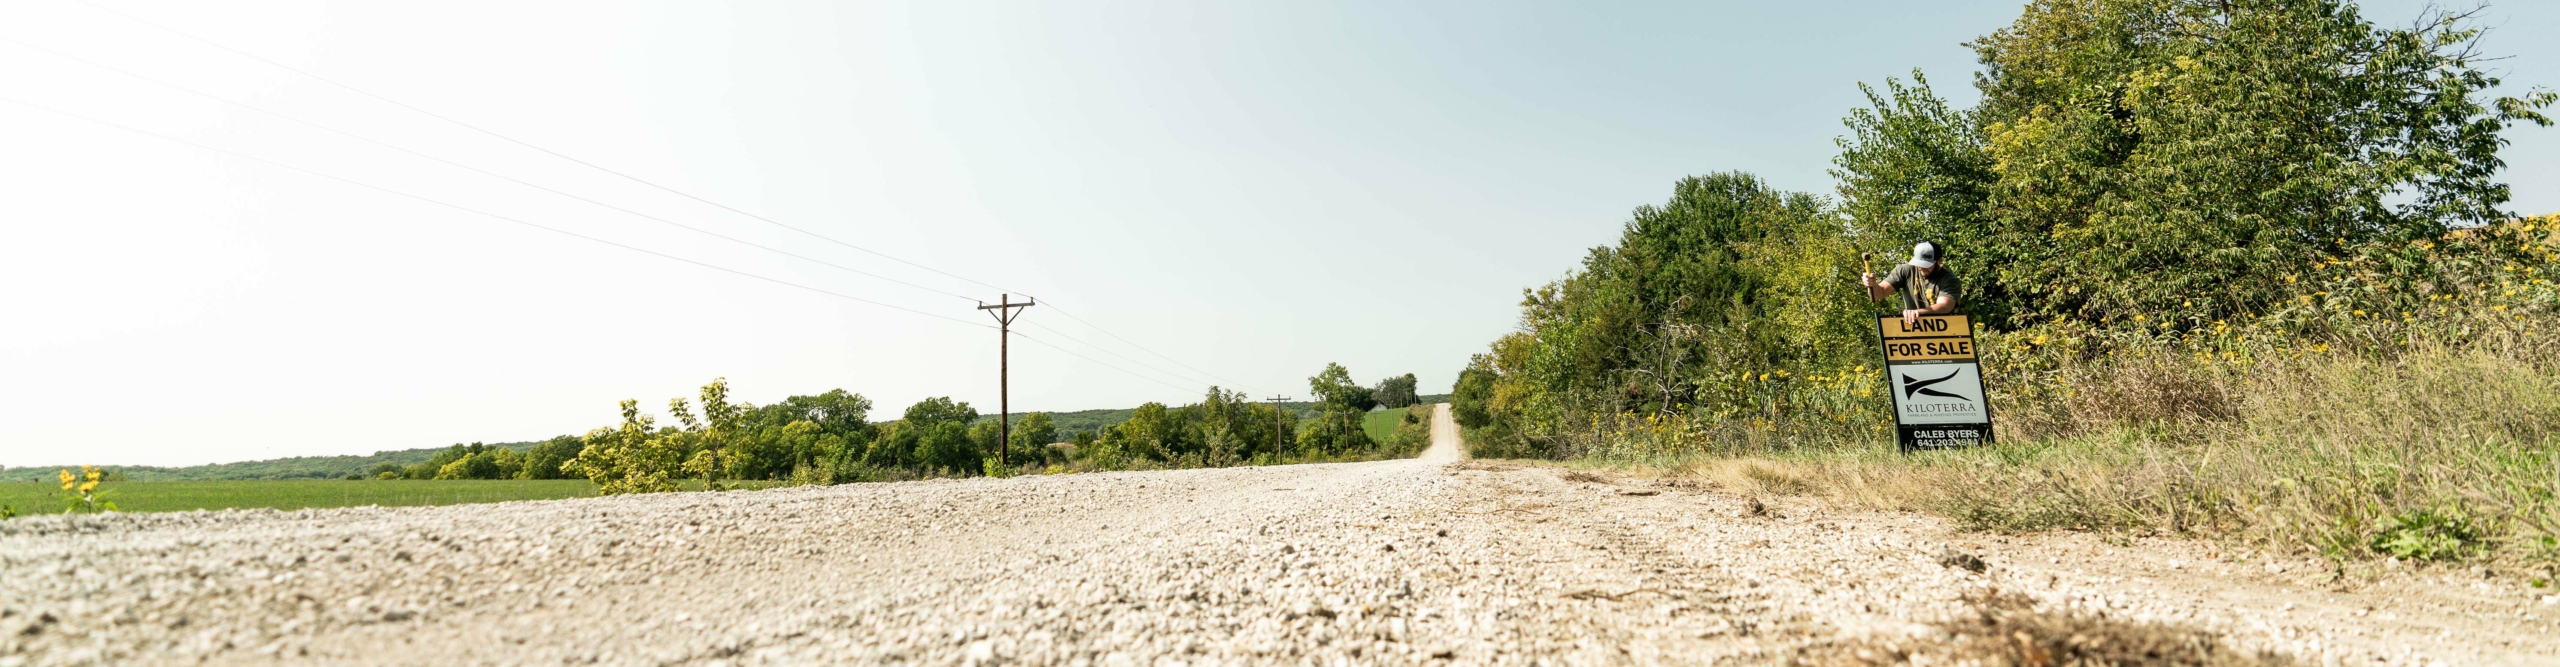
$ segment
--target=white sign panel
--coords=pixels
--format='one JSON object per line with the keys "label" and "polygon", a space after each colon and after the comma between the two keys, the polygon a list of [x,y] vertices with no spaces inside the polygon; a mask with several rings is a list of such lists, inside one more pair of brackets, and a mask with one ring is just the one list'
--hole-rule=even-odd
{"label": "white sign panel", "polygon": [[1978,364],[1970,362],[1951,363],[1919,363],[1888,366],[1899,423],[1909,425],[1940,424],[1982,424],[1991,421],[1983,402],[1984,396]]}

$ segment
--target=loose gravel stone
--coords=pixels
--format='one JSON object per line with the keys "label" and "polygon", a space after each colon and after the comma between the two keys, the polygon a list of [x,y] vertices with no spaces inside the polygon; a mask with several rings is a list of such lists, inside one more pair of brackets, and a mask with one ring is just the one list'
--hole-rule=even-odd
{"label": "loose gravel stone", "polygon": [[[1429,453],[1407,461],[928,481],[435,507],[173,513],[21,518],[0,527],[0,666],[163,664],[593,664],[626,665],[916,664],[951,665],[1777,663],[1829,642],[1932,641],[1968,592],[1995,588],[2065,610],[2181,624],[2227,634],[2236,645],[2354,664],[2547,664],[2558,659],[2548,605],[2512,585],[2459,569],[2337,578],[2318,564],[2225,553],[2211,544],[2071,535],[2012,537],[1965,533],[1920,514],[1838,511],[1805,501],[1732,497],[1690,484],[1654,484],[1635,494],[1603,473],[1461,460],[1444,406]],[[1940,547],[2002,567],[1940,566]]]}

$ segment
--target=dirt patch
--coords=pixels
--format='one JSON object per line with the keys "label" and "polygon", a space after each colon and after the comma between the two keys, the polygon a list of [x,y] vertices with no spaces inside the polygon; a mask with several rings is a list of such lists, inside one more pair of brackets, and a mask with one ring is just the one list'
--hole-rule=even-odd
{"label": "dirt patch", "polygon": [[1612,479],[1606,476],[1589,471],[1579,470],[1570,470],[1561,473],[1559,477],[1565,481],[1600,484],[1613,484]]}
{"label": "dirt patch", "polygon": [[1863,642],[1808,647],[1800,652],[1798,661],[1805,664],[1869,666],[1943,664],[2012,665],[2022,667],[2161,665],[2184,667],[2269,667],[2295,664],[2290,659],[2274,654],[2245,652],[2231,647],[2213,633],[2164,624],[2118,620],[2100,615],[2038,608],[2035,599],[1992,589],[1965,595],[1966,614],[1937,625],[1939,636],[1896,641],[1873,639]]}

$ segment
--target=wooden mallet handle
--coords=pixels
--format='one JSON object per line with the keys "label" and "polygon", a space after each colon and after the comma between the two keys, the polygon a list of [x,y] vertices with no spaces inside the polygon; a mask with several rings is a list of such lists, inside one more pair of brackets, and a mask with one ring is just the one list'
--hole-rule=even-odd
{"label": "wooden mallet handle", "polygon": [[[1861,252],[1862,269],[1862,273],[1868,276],[1872,276],[1872,253],[1868,252]],[[1866,293],[1870,297],[1871,301],[1874,300],[1873,291],[1862,286],[1862,291]]]}

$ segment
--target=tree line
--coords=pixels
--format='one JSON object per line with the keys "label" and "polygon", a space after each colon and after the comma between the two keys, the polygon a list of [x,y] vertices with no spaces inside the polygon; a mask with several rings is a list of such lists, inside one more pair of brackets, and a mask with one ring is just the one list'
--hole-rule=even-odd
{"label": "tree line", "polygon": [[2394,347],[2525,327],[2553,310],[2551,230],[2503,210],[2511,191],[2496,178],[2508,129],[2549,123],[2550,90],[2501,97],[2475,49],[2480,30],[2466,14],[2431,11],[2406,27],[2378,27],[2351,4],[2305,0],[2036,0],[2010,25],[1969,43],[1981,63],[1974,106],[1951,105],[1921,72],[1865,90],[1868,104],[1847,113],[1830,195],[1779,190],[1748,174],[1730,172],[1680,179],[1666,203],[1637,207],[1616,245],[1592,249],[1570,276],[1523,292],[1519,327],[1470,360],[1453,391],[1452,408],[1483,453],[1568,457],[1631,438],[1743,440],[1790,428],[1831,440],[1876,437],[1887,423],[1872,339],[1878,307],[1855,286],[1863,252],[1876,253],[1880,275],[1920,240],[1935,240],[1963,284],[1962,310],[1981,325],[1988,369],[2008,401],[2077,401],[2063,375],[2137,346],[2225,360]]}
{"label": "tree line", "polygon": [[[415,465],[379,464],[363,476],[378,479],[590,479],[605,493],[670,491],[691,486],[718,488],[739,481],[780,481],[805,484],[1113,469],[1216,466],[1381,458],[1411,455],[1427,445],[1427,421],[1420,416],[1413,374],[1361,386],[1339,364],[1330,364],[1309,381],[1316,400],[1305,412],[1252,401],[1243,393],[1211,387],[1201,401],[1177,407],[1151,401],[1128,412],[1126,419],[1091,430],[1063,434],[1048,413],[1017,415],[1009,438],[968,403],[941,396],[917,401],[892,421],[872,422],[870,399],[841,389],[762,405],[731,401],[726,380],[713,380],[694,397],[669,400],[664,418],[643,412],[635,399],[621,402],[619,423],[578,436],[560,436],[519,449],[475,443],[454,445]],[[1394,437],[1374,441],[1361,426],[1366,413],[1381,406],[1411,411]]]}

